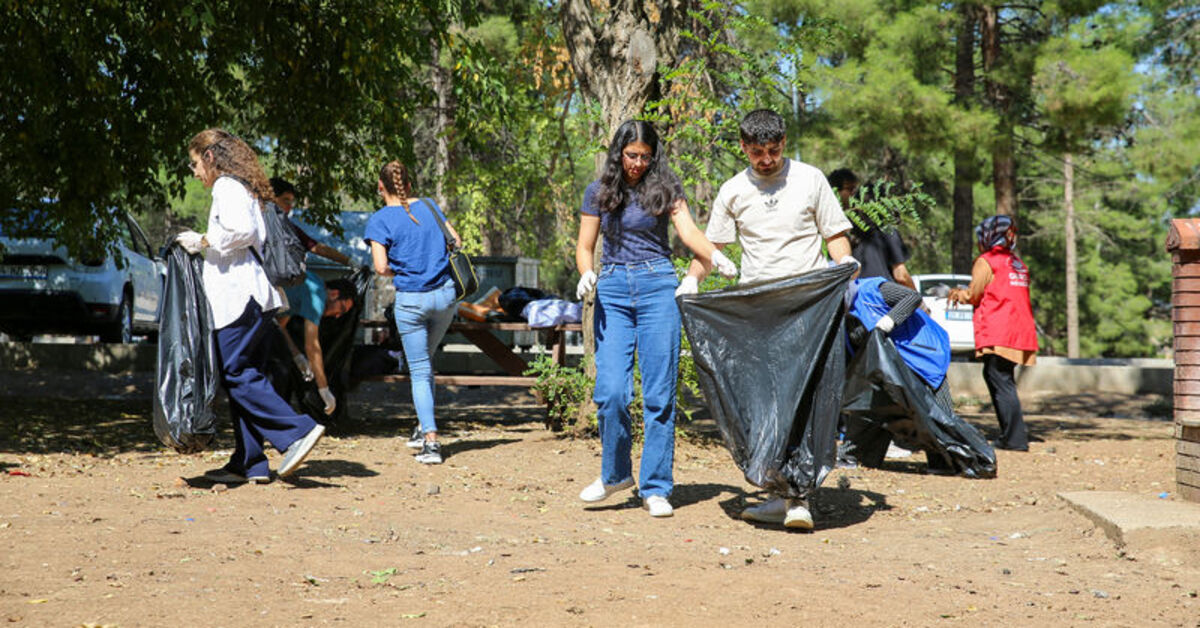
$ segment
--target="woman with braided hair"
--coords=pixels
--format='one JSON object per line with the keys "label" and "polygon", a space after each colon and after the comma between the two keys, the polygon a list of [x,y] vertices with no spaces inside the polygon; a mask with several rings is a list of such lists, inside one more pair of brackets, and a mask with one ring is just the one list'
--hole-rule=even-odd
{"label": "woman with braided hair", "polygon": [[397,160],[382,167],[376,188],[386,204],[368,220],[364,237],[370,244],[373,266],[378,274],[392,277],[396,289],[394,314],[409,372],[413,400],[419,423],[408,443],[410,447],[421,448],[415,459],[423,464],[440,464],[442,459],[434,414],[434,381],[431,359],[448,328],[455,312],[455,289],[450,270],[446,240],[437,218],[441,217],[457,243],[462,241],[432,199],[413,197],[411,181],[407,168]]}
{"label": "woman with braided hair", "polygon": [[254,153],[243,140],[216,127],[196,134],[188,148],[193,174],[207,187],[212,188],[212,201],[205,235],[190,230],[177,235],[177,242],[190,253],[204,256],[202,280],[212,310],[219,373],[228,395],[236,442],[232,458],[224,467],[207,472],[204,477],[219,483],[267,482],[270,478],[268,461],[264,449],[265,439],[284,455],[277,474],[283,478],[297,470],[325,430],[308,415],[296,413],[277,393],[263,373],[270,351],[273,312],[283,304],[253,251],[263,243],[266,231],[261,206],[275,195]]}

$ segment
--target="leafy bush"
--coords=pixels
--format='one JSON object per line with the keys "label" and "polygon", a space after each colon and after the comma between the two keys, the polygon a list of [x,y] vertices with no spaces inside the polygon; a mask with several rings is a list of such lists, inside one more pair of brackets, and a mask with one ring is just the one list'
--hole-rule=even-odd
{"label": "leafy bush", "polygon": [[532,388],[537,396],[547,404],[546,426],[553,431],[560,431],[567,428],[576,433],[595,431],[597,423],[595,413],[591,409],[591,404],[585,403],[592,397],[593,383],[580,368],[557,365],[549,356],[543,355],[529,365],[524,375],[538,377]]}

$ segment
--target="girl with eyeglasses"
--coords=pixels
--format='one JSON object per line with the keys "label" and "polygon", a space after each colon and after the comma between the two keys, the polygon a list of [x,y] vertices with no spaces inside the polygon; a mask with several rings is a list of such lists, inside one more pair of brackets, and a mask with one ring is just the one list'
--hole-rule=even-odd
{"label": "girl with eyeglasses", "polygon": [[[613,137],[599,178],[585,189],[575,260],[581,276],[576,294],[581,300],[595,289],[596,302],[594,314],[596,379],[594,393],[602,445],[601,476],[579,494],[583,502],[598,502],[634,485],[631,461],[632,438],[630,410],[635,359],[641,375],[644,415],[644,438],[638,483],[640,496],[651,516],[666,517],[674,514],[669,499],[673,489],[675,395],[681,333],[680,313],[674,299],[679,282],[670,258],[669,225],[673,225],[683,243],[699,257],[710,260],[723,275],[736,275],[736,266],[714,247],[692,221],[680,180],[669,168],[655,129],[645,121],[629,120],[620,125]],[[594,251],[601,232],[604,236],[599,272],[594,267]]]}

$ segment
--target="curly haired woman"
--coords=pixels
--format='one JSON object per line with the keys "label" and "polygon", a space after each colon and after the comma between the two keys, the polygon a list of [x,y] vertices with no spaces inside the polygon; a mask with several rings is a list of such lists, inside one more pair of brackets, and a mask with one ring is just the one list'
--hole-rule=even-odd
{"label": "curly haired woman", "polygon": [[269,358],[273,326],[270,315],[283,304],[263,269],[256,250],[264,242],[265,226],[261,206],[275,195],[253,151],[242,139],[215,127],[198,133],[187,146],[194,175],[213,191],[206,234],[187,231],[178,235],[176,241],[190,253],[204,255],[203,281],[213,314],[220,377],[228,394],[237,447],[226,466],[206,473],[206,478],[221,483],[267,482],[271,478],[263,441],[268,441],[284,455],[277,472],[281,478],[294,473],[321,437],[325,429],[307,415],[296,413],[278,394],[262,372]]}

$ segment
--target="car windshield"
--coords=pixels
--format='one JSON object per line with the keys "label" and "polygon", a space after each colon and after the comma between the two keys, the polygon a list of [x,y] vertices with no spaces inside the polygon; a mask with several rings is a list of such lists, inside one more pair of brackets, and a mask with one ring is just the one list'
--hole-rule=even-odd
{"label": "car windshield", "polygon": [[921,283],[921,288],[922,296],[928,296],[944,298],[948,296],[951,289],[956,288],[966,288],[969,283],[969,277],[965,278],[960,278],[948,277],[946,278],[922,278]]}

